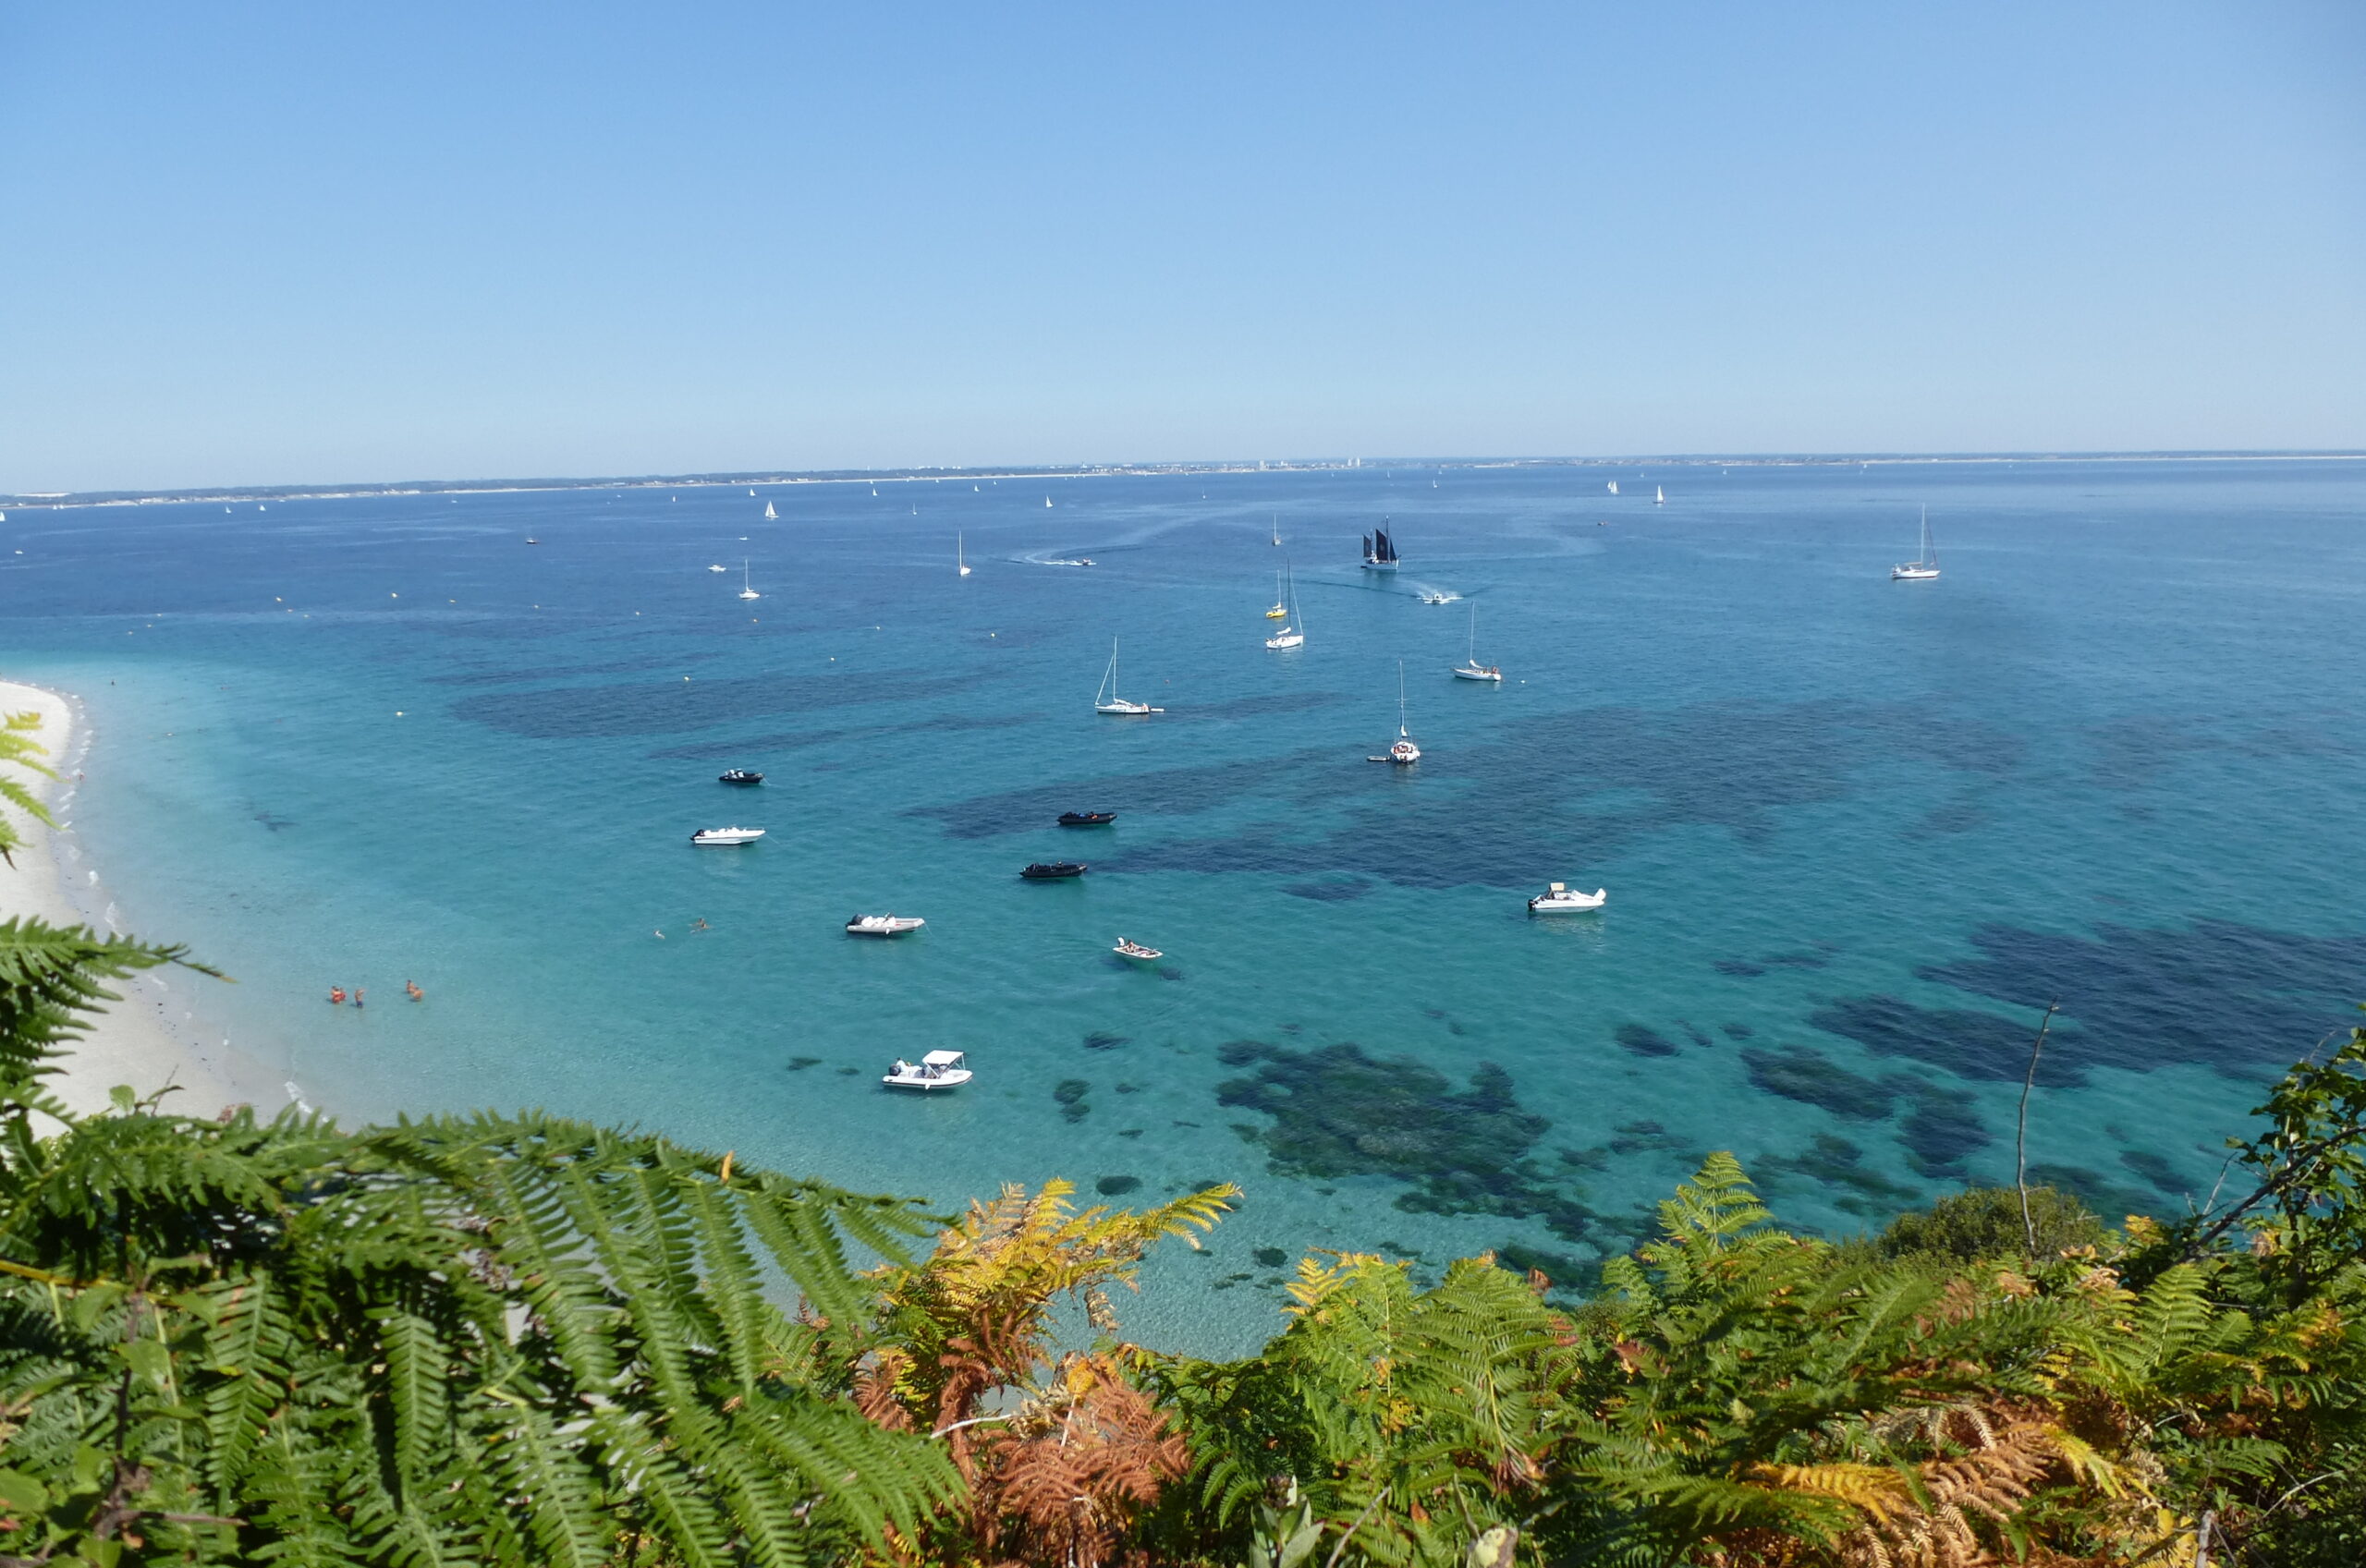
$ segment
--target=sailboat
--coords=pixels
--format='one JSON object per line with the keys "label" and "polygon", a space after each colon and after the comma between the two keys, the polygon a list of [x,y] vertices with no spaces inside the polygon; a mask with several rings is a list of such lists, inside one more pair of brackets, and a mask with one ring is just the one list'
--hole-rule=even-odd
{"label": "sailboat", "polygon": [[1385,529],[1376,529],[1372,534],[1363,537],[1363,555],[1362,565],[1367,569],[1396,570],[1400,563],[1400,558]]}
{"label": "sailboat", "polygon": [[764,520],[777,520],[777,515],[774,504],[768,501],[764,508],[763,517]]}
{"label": "sailboat", "polygon": [[957,531],[957,576],[964,577],[971,574],[971,569],[967,565],[962,534]]}
{"label": "sailboat", "polygon": [[1100,714],[1116,716],[1138,716],[1163,712],[1165,709],[1140,702],[1128,702],[1116,694],[1117,640],[1114,636],[1112,656],[1104,674],[1104,680],[1096,693],[1095,711]]}
{"label": "sailboat", "polygon": [[1418,761],[1422,754],[1410,736],[1405,719],[1405,700],[1403,662],[1399,660],[1399,702],[1400,713],[1399,735],[1385,755],[1369,757],[1367,760],[1408,766]]}
{"label": "sailboat", "polygon": [[1052,507],[1054,504],[1051,498],[1047,495],[1044,504],[1047,508]]}
{"label": "sailboat", "polygon": [[1283,572],[1276,570],[1276,602],[1264,614],[1267,619],[1287,619],[1288,615],[1287,600],[1284,586]]}
{"label": "sailboat", "polygon": [[752,587],[749,579],[749,563],[743,558],[743,590],[738,597],[744,601],[754,601],[762,597]]}
{"label": "sailboat", "polygon": [[1504,677],[1498,666],[1479,664],[1475,657],[1475,602],[1471,608],[1470,637],[1465,662],[1453,668],[1452,675],[1460,679],[1500,683]]}
{"label": "sailboat", "polygon": [[1659,505],[1664,505],[1665,501],[1664,486],[1655,486],[1654,504]]}
{"label": "sailboat", "polygon": [[1266,649],[1275,650],[1302,647],[1305,640],[1302,626],[1302,614],[1299,614],[1293,576],[1289,578],[1288,596],[1291,616],[1275,636],[1265,640]]}
{"label": "sailboat", "polygon": [[1618,482],[1614,480],[1607,481],[1607,488],[1608,493],[1614,496],[1619,494]]}
{"label": "sailboat", "polygon": [[1931,580],[1939,577],[1940,572],[1927,518],[1927,506],[1923,506],[1921,515],[1921,549],[1916,562],[1893,565],[1890,580]]}
{"label": "sailboat", "polygon": [[1279,547],[1283,541],[1278,530],[1278,522],[1277,514],[1273,517],[1273,525],[1272,544],[1275,547]]}

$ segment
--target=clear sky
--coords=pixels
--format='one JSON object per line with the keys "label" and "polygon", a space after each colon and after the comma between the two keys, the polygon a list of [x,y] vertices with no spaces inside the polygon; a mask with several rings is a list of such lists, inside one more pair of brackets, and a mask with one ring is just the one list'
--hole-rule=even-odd
{"label": "clear sky", "polygon": [[1332,455],[2366,447],[2366,7],[2354,0],[2137,4],[1099,5],[104,4],[0,0],[0,491],[787,468]]}

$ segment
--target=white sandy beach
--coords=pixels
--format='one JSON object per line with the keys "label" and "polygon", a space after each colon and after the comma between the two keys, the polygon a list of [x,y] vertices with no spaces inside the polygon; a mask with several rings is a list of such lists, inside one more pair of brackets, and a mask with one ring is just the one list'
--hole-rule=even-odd
{"label": "white sandy beach", "polygon": [[[211,1116],[227,1104],[252,1100],[263,1111],[274,1110],[284,1098],[252,1083],[241,1088],[229,1053],[193,1043],[172,1020],[186,1009],[191,987],[220,983],[190,973],[151,969],[112,986],[122,997],[99,1016],[69,1057],[65,1074],[52,1081],[54,1093],[79,1112],[104,1109],[115,1085],[128,1084],[144,1096],[170,1083],[181,1088],[165,1104],[178,1113]],[[88,765],[79,705],[65,694],[0,680],[0,712],[39,711],[43,721],[35,737],[59,778],[25,780],[61,827],[55,832],[18,816],[16,824],[27,843],[15,852],[15,869],[0,863],[0,919],[30,915],[57,925],[91,924],[105,931],[111,908],[104,891],[71,831],[78,766]]]}

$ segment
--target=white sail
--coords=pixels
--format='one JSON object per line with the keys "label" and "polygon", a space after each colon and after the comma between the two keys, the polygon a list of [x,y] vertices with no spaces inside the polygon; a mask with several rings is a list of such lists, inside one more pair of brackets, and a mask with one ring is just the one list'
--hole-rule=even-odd
{"label": "white sail", "polygon": [[965,577],[971,574],[971,569],[967,565],[962,534],[957,531],[957,576]]}
{"label": "white sail", "polygon": [[1617,481],[1614,480],[1607,481],[1607,490],[1609,494],[1616,496],[1619,492]]}
{"label": "white sail", "polygon": [[777,520],[777,515],[774,504],[768,501],[764,508],[763,517],[765,520]]}
{"label": "white sail", "polygon": [[1664,487],[1655,486],[1655,504],[1664,505],[1665,500]]}

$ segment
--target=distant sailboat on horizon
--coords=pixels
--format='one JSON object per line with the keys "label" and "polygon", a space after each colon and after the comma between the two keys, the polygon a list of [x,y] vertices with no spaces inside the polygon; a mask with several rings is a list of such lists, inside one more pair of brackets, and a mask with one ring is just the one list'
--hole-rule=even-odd
{"label": "distant sailboat on horizon", "polygon": [[963,577],[971,575],[971,569],[966,563],[966,557],[962,533],[957,530],[957,576]]}
{"label": "distant sailboat on horizon", "polygon": [[1607,488],[1608,493],[1615,496],[1619,493],[1618,482],[1614,480],[1607,481]]}
{"label": "distant sailboat on horizon", "polygon": [[1665,502],[1665,491],[1663,486],[1655,486],[1655,493],[1654,502],[1655,505],[1664,505]]}
{"label": "distant sailboat on horizon", "polygon": [[767,501],[762,516],[765,520],[777,520],[777,515],[774,504]]}

